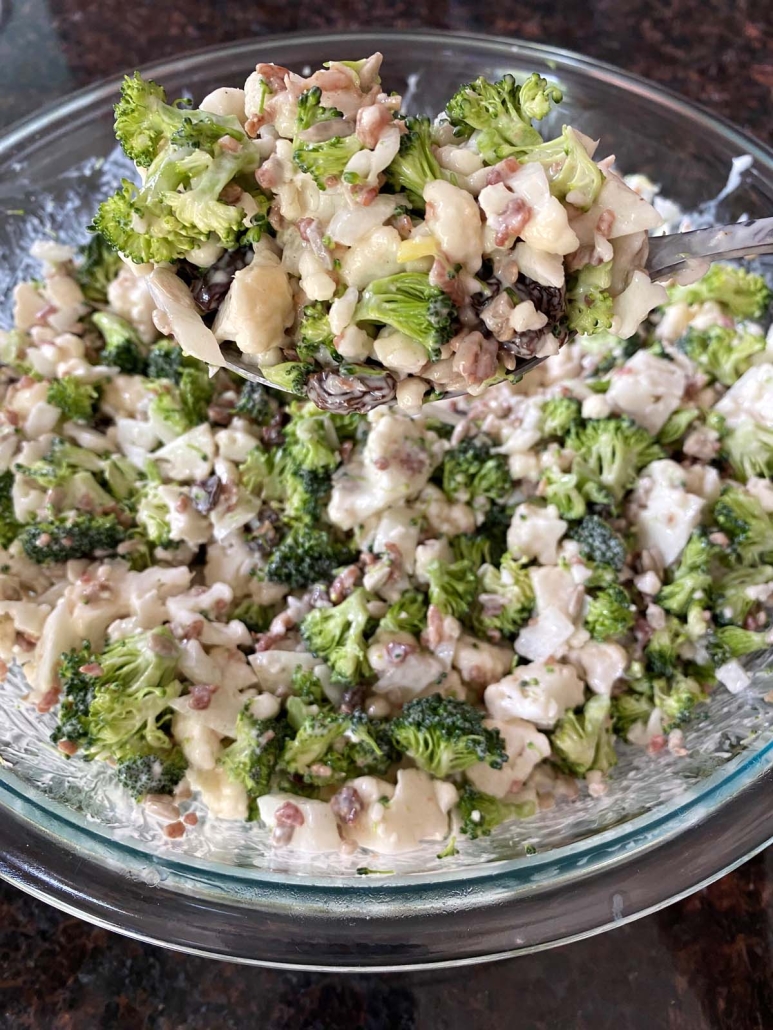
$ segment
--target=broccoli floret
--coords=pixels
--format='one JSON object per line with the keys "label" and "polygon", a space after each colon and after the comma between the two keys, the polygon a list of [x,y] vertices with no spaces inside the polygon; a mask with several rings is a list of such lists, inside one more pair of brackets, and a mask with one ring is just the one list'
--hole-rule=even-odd
{"label": "broccoli floret", "polygon": [[476,145],[485,163],[494,164],[506,157],[521,154],[543,143],[541,136],[531,123],[532,118],[543,119],[550,109],[552,103],[560,103],[562,96],[560,89],[535,73],[519,87],[512,75],[507,75],[493,84],[481,76],[471,84],[460,87],[448,103],[446,109],[449,119],[460,135],[468,135],[477,130]]}
{"label": "broccoli floret", "polygon": [[372,281],[364,290],[353,317],[353,322],[378,323],[388,325],[404,333],[424,346],[430,360],[438,360],[441,346],[451,338],[457,313],[450,297],[439,288],[431,285],[427,274],[421,273],[405,272]]}
{"label": "broccoli floret", "polygon": [[321,122],[343,117],[342,113],[334,108],[326,108],[321,105],[322,90],[318,86],[314,86],[300,95],[298,99],[296,121],[296,132],[302,132]]}
{"label": "broccoli floret", "polygon": [[688,304],[698,304],[707,301],[714,301],[724,306],[735,317],[753,319],[763,317],[770,303],[771,291],[763,277],[736,266],[715,263],[701,279],[687,286],[674,286],[669,289],[669,298],[671,302],[684,302]]}
{"label": "broccoli floret", "polygon": [[611,281],[612,261],[597,265],[587,265],[567,277],[566,289],[566,316],[569,329],[581,335],[590,336],[609,330],[613,317],[613,300],[608,291]]}
{"label": "broccoli floret", "polygon": [[612,727],[610,698],[604,695],[594,695],[585,704],[581,712],[570,711],[560,718],[551,736],[551,747],[558,764],[567,772],[576,776],[583,776],[591,770],[606,772],[617,763]]}
{"label": "broccoli floret", "polygon": [[495,555],[491,540],[484,537],[482,527],[477,534],[463,534],[452,537],[451,546],[455,560],[470,562],[476,570],[485,564],[497,565],[504,551],[504,546]]}
{"label": "broccoli floret", "polygon": [[137,801],[148,795],[171,795],[187,771],[187,762],[180,748],[174,748],[169,751],[152,752],[133,756],[119,763],[116,769],[117,778],[123,787],[129,791]]}
{"label": "broccoli floret", "polygon": [[301,468],[311,471],[324,471],[331,472],[339,465],[338,441],[332,422],[328,415],[309,403],[301,404],[290,404],[290,420],[284,428],[285,442],[282,449],[282,461],[289,465],[292,470]]}
{"label": "broccoli floret", "polygon": [[387,180],[397,192],[406,192],[412,207],[422,212],[425,206],[423,194],[426,183],[444,178],[445,174],[441,168],[432,150],[431,125],[428,117],[415,117],[405,119],[405,125],[408,131],[401,137],[399,153],[393,160],[386,170]]}
{"label": "broccoli floret", "polygon": [[567,447],[575,453],[571,470],[577,475],[581,491],[588,501],[600,504],[619,504],[625,493],[635,485],[640,469],[663,456],[663,451],[649,433],[629,419],[613,417],[589,421],[571,428],[566,441]]}
{"label": "broccoli floret", "polygon": [[244,142],[247,138],[237,118],[229,116],[217,116],[201,110],[192,110],[185,101],[177,101],[171,105],[167,103],[165,90],[154,81],[144,79],[136,71],[133,77],[125,77],[121,90],[121,97],[115,108],[115,134],[125,153],[140,167],[148,167],[165,144],[170,141],[174,144],[212,147],[225,135]]}
{"label": "broccoli floret", "polygon": [[274,414],[274,410],[265,387],[258,383],[246,380],[243,384],[234,410],[236,414],[249,417],[259,425],[264,426],[270,422]]}
{"label": "broccoli floret", "polygon": [[654,689],[653,698],[655,706],[662,712],[662,728],[667,732],[672,728],[685,722],[696,705],[706,700],[706,696],[701,688],[700,684],[693,678],[678,674],[671,679],[656,679],[653,685]]}
{"label": "broccoli floret", "polygon": [[759,333],[741,332],[735,329],[716,326],[711,326],[704,329],[689,328],[678,342],[679,349],[704,372],[713,379],[728,387],[733,385],[751,366],[755,355],[766,348],[765,336]]}
{"label": "broccoli floret", "polygon": [[479,436],[474,438],[467,438],[446,453],[441,469],[442,489],[449,499],[469,502],[484,498],[501,504],[512,492],[513,486],[506,457],[501,454],[492,454],[490,442],[484,437]]}
{"label": "broccoli floret", "polygon": [[732,551],[746,565],[754,565],[773,556],[773,523],[757,498],[736,487],[727,487],[722,493],[714,505],[713,515],[718,527],[730,538]]}
{"label": "broccoli floret", "polygon": [[536,812],[536,805],[533,801],[507,802],[477,790],[466,783],[461,792],[458,804],[461,823],[461,831],[472,840],[482,836],[489,836],[495,827],[506,821],[532,817]]}
{"label": "broccoli floret", "polygon": [[563,202],[570,196],[573,206],[586,210],[592,205],[601,190],[604,180],[601,170],[588,154],[576,132],[570,126],[563,126],[562,135],[554,140],[543,143],[519,157],[522,163],[538,162],[544,166],[549,181],[551,194]]}
{"label": "broccoli floret", "polygon": [[689,408],[680,408],[670,416],[658,434],[657,440],[660,445],[666,447],[678,445],[700,413],[700,409],[691,407]]}
{"label": "broccoli floret", "polygon": [[272,779],[284,747],[291,734],[291,730],[285,718],[267,719],[258,719],[252,714],[249,701],[237,716],[234,741],[222,752],[219,762],[229,778],[245,787],[250,803],[250,813],[253,818],[256,814],[255,801],[270,791]]}
{"label": "broccoli floret", "polygon": [[615,585],[602,590],[589,601],[585,622],[585,626],[595,640],[603,642],[623,636],[633,625],[635,620],[630,599],[624,588],[619,585]]}
{"label": "broccoli floret", "polygon": [[190,426],[194,426],[208,421],[208,408],[214,392],[214,384],[208,373],[206,365],[201,362],[195,361],[195,367],[187,366],[183,368],[178,389],[183,413]]}
{"label": "broccoli floret", "polygon": [[714,586],[714,617],[721,626],[729,624],[743,627],[748,617],[756,608],[759,603],[754,595],[752,588],[773,582],[773,565],[761,565],[756,567],[748,568],[743,567],[729,571]]}
{"label": "broccoli floret", "polygon": [[270,453],[258,444],[248,454],[239,467],[239,479],[242,486],[250,493],[257,495],[262,494],[271,476],[274,464]]}
{"label": "broccoli floret", "polygon": [[172,547],[169,505],[162,492],[164,488],[161,483],[150,483],[143,492],[136,511],[135,519],[148,541],[157,546],[164,547]]}
{"label": "broccoli floret", "polygon": [[282,768],[292,775],[301,778],[303,782],[320,786],[335,784],[360,775],[384,775],[392,763],[394,756],[390,741],[384,729],[379,723],[370,721],[361,709],[351,713],[336,712],[331,708],[326,708],[307,717],[300,726],[294,739],[287,742],[281,757]]}
{"label": "broccoli floret", "polygon": [[341,360],[334,347],[334,335],[330,327],[329,318],[329,306],[322,302],[318,301],[307,305],[303,308],[300,322],[297,330],[296,351],[301,361],[308,362],[314,362],[318,357],[321,351],[326,351],[334,360]]}
{"label": "broccoli floret", "polygon": [[292,590],[318,583],[329,582],[333,577],[336,569],[352,561],[355,557],[346,545],[338,543],[323,529],[300,525],[292,527],[272,553],[265,570],[265,578],[272,582],[287,584]]}
{"label": "broccoli floret", "polygon": [[398,750],[412,759],[422,770],[440,779],[462,771],[479,762],[484,762],[495,769],[501,769],[508,757],[499,731],[483,726],[483,713],[466,702],[439,693],[409,701],[390,725],[393,741]]}
{"label": "broccoli floret", "polygon": [[94,408],[99,398],[99,390],[93,384],[89,383],[74,375],[67,375],[52,381],[48,389],[47,402],[60,409],[65,419],[82,422],[87,422],[93,420]]}
{"label": "broccoli floret", "polygon": [[444,614],[460,619],[469,613],[478,592],[478,583],[477,570],[469,561],[463,560],[450,563],[435,558],[428,566],[427,575],[429,582],[429,601]]}
{"label": "broccoli floret", "polygon": [[57,563],[82,558],[103,557],[115,553],[117,547],[126,538],[126,531],[113,514],[99,515],[88,513],[78,513],[35,522],[26,525],[19,536],[24,551],[29,559],[39,564]]}
{"label": "broccoli floret", "polygon": [[773,429],[750,419],[745,419],[723,435],[721,442],[722,453],[730,463],[737,477],[744,482],[755,476],[766,478],[773,478]]}
{"label": "broccoli floret", "polygon": [[684,624],[672,616],[668,616],[664,627],[655,631],[645,648],[644,655],[648,670],[655,676],[670,678],[676,671],[679,658],[679,650],[688,639],[688,635]]}
{"label": "broccoli floret", "polygon": [[730,625],[719,627],[711,633],[709,640],[709,652],[716,667],[730,660],[759,651],[768,650],[771,646],[771,636],[770,631],[757,632]]}
{"label": "broccoli floret", "polygon": [[563,438],[573,424],[580,419],[581,409],[581,403],[574,397],[558,396],[547,400],[542,406],[540,413],[540,429],[543,436]]}
{"label": "broccoli floret", "polygon": [[92,315],[92,321],[99,331],[105,341],[100,358],[102,364],[118,367],[121,372],[128,375],[144,375],[146,367],[145,349],[139,335],[130,323],[112,312],[100,311]]}
{"label": "broccoli floret", "polygon": [[367,605],[369,594],[361,587],[356,589],[340,604],[334,607],[314,609],[305,616],[301,625],[301,635],[309,651],[321,659],[331,668],[333,682],[355,685],[371,676],[371,669],[368,661],[365,635],[371,620]]}
{"label": "broccoli floret", "polygon": [[392,604],[387,611],[386,615],[380,620],[379,629],[384,632],[406,632],[418,637],[426,626],[427,606],[427,598],[423,593],[413,590],[408,590],[401,596],[400,600]]}
{"label": "broccoli floret", "polygon": [[625,738],[635,723],[647,723],[654,708],[654,704],[651,693],[631,691],[612,698],[612,709],[613,726],[616,733]]}
{"label": "broccoli floret", "polygon": [[303,396],[306,391],[306,383],[309,376],[314,370],[314,366],[306,363],[289,361],[261,368],[261,375],[276,388],[284,392]]}
{"label": "broccoli floret", "polygon": [[147,385],[149,390],[154,396],[148,408],[148,414],[151,422],[161,423],[172,436],[181,436],[194,426],[183,409],[182,399],[178,388],[170,382],[165,380],[150,380]]}
{"label": "broccoli floret", "polygon": [[561,517],[569,521],[574,521],[584,518],[588,506],[578,487],[578,477],[573,473],[562,473],[556,466],[551,466],[546,471],[542,481],[545,498],[549,504],[555,505]]}
{"label": "broccoli floret", "polygon": [[108,489],[114,498],[121,502],[133,501],[141,476],[139,470],[126,458],[119,454],[112,454],[104,463],[102,473]]}
{"label": "broccoli floret", "polygon": [[118,274],[122,266],[120,255],[112,249],[105,238],[100,233],[93,233],[87,243],[79,248],[80,261],[76,270],[75,276],[87,301],[94,303],[106,303],[108,286]]}
{"label": "broccoli floret", "polygon": [[89,722],[89,709],[98,681],[96,673],[100,668],[89,644],[85,643],[81,648],[64,653],[59,660],[58,677],[61,690],[61,701],[56,728],[51,735],[52,741],[66,740],[79,746],[88,742],[90,733]]}
{"label": "broccoli floret", "polygon": [[479,590],[472,616],[472,625],[478,635],[496,639],[513,637],[530,616],[534,606],[534,592],[531,577],[525,561],[515,559],[509,554],[504,554],[498,571],[493,565],[484,565],[479,572]]}
{"label": "broccoli floret", "polygon": [[626,546],[619,534],[615,532],[605,520],[596,515],[586,515],[578,525],[572,527],[570,531],[571,537],[579,543],[581,553],[584,557],[594,562],[620,570],[624,565],[626,558]]}
{"label": "broccoli floret", "polygon": [[147,360],[147,377],[154,379],[168,379],[176,385],[180,383],[184,362],[184,353],[178,344],[173,339],[161,339],[150,348]]}
{"label": "broccoli floret", "polygon": [[267,631],[274,616],[276,609],[245,598],[232,611],[230,618],[242,622],[251,633],[262,633]]}
{"label": "broccoli floret", "polygon": [[299,665],[293,670],[291,681],[294,695],[299,698],[307,705],[315,704],[319,706],[330,704],[326,694],[325,695],[323,684],[313,671]]}
{"label": "broccoli floret", "polygon": [[293,151],[293,161],[300,170],[310,175],[320,190],[324,190],[331,184],[342,177],[346,166],[352,157],[362,149],[360,142],[354,134],[346,137],[335,137],[324,142],[316,143],[297,142]]}
{"label": "broccoli floret", "polygon": [[712,585],[711,562],[717,552],[716,546],[711,543],[705,530],[697,529],[690,537],[681,555],[679,565],[673,574],[671,582],[663,587],[656,598],[658,604],[673,614],[684,616],[695,602],[704,608],[709,606]]}
{"label": "broccoli floret", "polygon": [[9,470],[0,474],[0,547],[6,550],[18,536],[22,528],[21,524],[16,520],[15,515],[12,493],[14,478],[13,472]]}

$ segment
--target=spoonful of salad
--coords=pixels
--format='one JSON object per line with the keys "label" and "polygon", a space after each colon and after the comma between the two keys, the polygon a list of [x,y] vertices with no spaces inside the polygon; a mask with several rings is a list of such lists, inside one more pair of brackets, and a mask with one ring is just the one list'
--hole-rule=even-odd
{"label": "spoonful of salad", "polygon": [[274,64],[259,64],[241,88],[217,88],[195,109],[180,101],[169,104],[161,86],[135,75],[125,80],[114,118],[117,138],[138,169],[140,185],[128,181],[100,206],[92,227],[146,279],[159,329],[175,338],[183,350],[215,367],[223,366],[248,379],[304,397],[331,411],[363,411],[394,401],[410,412],[441,396],[479,393],[498,381],[520,378],[574,336],[608,332],[626,339],[667,296],[660,282],[682,272],[696,279],[714,258],[773,252],[773,219],[650,239],[663,220],[654,205],[614,172],[612,156],[596,161],[597,143],[569,125],[546,141],[536,127],[563,98],[561,87],[536,74],[490,82],[482,77],[459,88],[436,119],[403,115],[401,96],[382,89],[379,53],[360,61],[333,61],[306,77]]}

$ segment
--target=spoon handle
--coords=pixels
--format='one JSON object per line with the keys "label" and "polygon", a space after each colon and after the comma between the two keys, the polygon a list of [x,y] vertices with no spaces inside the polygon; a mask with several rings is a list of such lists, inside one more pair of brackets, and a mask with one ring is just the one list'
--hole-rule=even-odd
{"label": "spoon handle", "polygon": [[773,217],[759,219],[651,238],[649,242],[649,252],[647,267],[651,280],[667,280],[682,269],[693,266],[702,274],[711,262],[720,259],[740,258],[773,253]]}

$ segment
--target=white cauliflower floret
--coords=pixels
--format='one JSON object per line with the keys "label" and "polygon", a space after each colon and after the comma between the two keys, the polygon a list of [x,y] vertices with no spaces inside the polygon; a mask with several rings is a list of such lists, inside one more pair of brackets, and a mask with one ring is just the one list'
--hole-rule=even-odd
{"label": "white cauliflower floret", "polygon": [[371,548],[374,554],[380,555],[386,553],[392,548],[396,548],[400,555],[405,572],[413,573],[420,528],[420,518],[407,506],[394,506],[379,516],[372,539]]}
{"label": "white cauliflower floret", "polygon": [[421,493],[418,499],[417,506],[424,514],[430,531],[438,535],[444,535],[450,538],[462,534],[473,534],[476,528],[475,512],[471,506],[460,501],[451,501],[442,490],[432,484],[428,484]]}
{"label": "white cauliflower floret", "polygon": [[572,620],[576,620],[581,608],[584,590],[575,581],[570,569],[557,565],[530,568],[529,573],[535,596],[535,605],[537,614],[542,614],[551,608],[556,608]]}
{"label": "white cauliflower floret", "polygon": [[373,344],[373,350],[378,361],[386,367],[402,375],[414,375],[420,373],[427,363],[428,357],[426,349],[417,341],[403,333],[387,327],[379,333]]}
{"label": "white cauliflower floret", "polygon": [[172,718],[172,732],[189,764],[189,773],[194,770],[208,771],[215,769],[222,747],[220,740],[220,735],[199,718],[198,713],[188,712],[175,712]]}
{"label": "white cauliflower floret", "polygon": [[579,239],[569,224],[566,208],[550,193],[547,177],[543,168],[539,163],[529,163],[521,166],[501,183],[484,187],[479,196],[479,203],[487,218],[487,225],[485,235],[487,252],[491,250],[494,243],[492,228],[517,200],[525,206],[524,215],[528,219],[516,235],[535,249],[562,255],[572,253],[579,247]]}
{"label": "white cauliflower floret", "polygon": [[156,305],[148,289],[146,277],[138,275],[129,267],[123,266],[116,277],[109,285],[107,292],[109,306],[114,312],[131,323],[138,332],[144,343],[149,344],[155,341],[159,335],[152,318]]}
{"label": "white cauliflower floret", "polygon": [[395,228],[379,224],[361,237],[346,251],[341,259],[341,277],[348,286],[362,291],[373,279],[390,276],[403,270],[397,256],[401,241],[401,237]]}
{"label": "white cauliflower floret", "polygon": [[225,770],[219,766],[207,770],[189,767],[187,777],[193,789],[200,792],[202,799],[212,817],[228,820],[245,821],[248,815],[248,798],[245,786],[229,778]]}
{"label": "white cauliflower floret", "polygon": [[424,197],[426,204],[425,223],[438,242],[446,258],[454,265],[461,265],[471,274],[475,274],[480,267],[483,247],[483,233],[480,210],[474,199],[464,190],[444,180],[433,180],[424,187]]}
{"label": "white cauliflower floret", "polygon": [[235,419],[229,428],[220,430],[214,434],[214,438],[218,457],[225,460],[239,464],[245,461],[251,450],[257,446],[259,441],[248,429],[247,423],[240,419]]}
{"label": "white cauliflower floret", "polygon": [[458,798],[454,786],[433,779],[426,773],[417,769],[398,770],[396,787],[372,777],[361,777],[350,782],[365,802],[365,807],[353,824],[342,827],[345,837],[378,854],[393,855],[415,850],[423,840],[439,841],[445,838],[449,830],[449,812]]}
{"label": "white cauliflower floret", "polygon": [[402,633],[379,634],[369,646],[367,656],[374,673],[378,678],[372,689],[376,694],[386,694],[397,703],[402,704],[420,695],[429,687],[441,683],[446,671],[446,665],[439,657],[427,651],[418,649],[415,639],[408,634]]}
{"label": "white cauliflower floret", "polygon": [[745,421],[750,420],[768,427],[773,427],[773,365],[769,364],[754,365],[743,374],[714,406],[714,410],[724,417],[728,427],[734,428]]}
{"label": "white cauliflower floret", "polygon": [[588,685],[595,693],[609,695],[615,682],[622,676],[628,664],[628,655],[624,648],[615,643],[604,643],[589,641],[578,650],[570,653],[570,658],[579,666]]}
{"label": "white cauliflower floret", "polygon": [[612,374],[610,387],[605,396],[607,401],[616,411],[629,416],[651,434],[657,434],[680,404],[687,382],[685,372],[675,363],[641,350],[636,352],[619,370]]}
{"label": "white cauliflower floret", "polygon": [[518,270],[539,284],[561,288],[565,282],[565,275],[563,259],[561,255],[534,248],[525,242],[520,241],[515,244],[514,255]]}
{"label": "white cauliflower floret", "polygon": [[264,795],[257,800],[261,820],[271,831],[277,827],[276,815],[281,806],[289,804],[298,810],[303,821],[301,825],[294,826],[288,840],[276,842],[288,850],[311,854],[320,854],[339,850],[340,840],[336,820],[332,810],[327,802],[304,798],[294,794],[274,793]]}
{"label": "white cauliflower floret", "polygon": [[520,655],[533,661],[545,661],[550,658],[560,657],[575,634],[576,629],[574,620],[558,607],[550,606],[529,622],[529,624],[520,630],[515,643],[515,651]]}
{"label": "white cauliflower floret", "polygon": [[520,789],[538,763],[550,755],[550,744],[548,738],[531,723],[521,719],[516,719],[505,722],[487,719],[483,723],[486,728],[498,730],[503,740],[508,759],[501,769],[495,769],[484,762],[476,763],[465,771],[465,775],[475,788],[494,797],[501,798]]}
{"label": "white cauliflower floret", "polygon": [[292,672],[298,667],[311,672],[319,663],[319,660],[307,653],[274,649],[269,651],[255,652],[249,655],[249,661],[253,668],[261,688],[272,693],[291,693]]}
{"label": "white cauliflower floret", "polygon": [[198,482],[208,477],[211,473],[215,454],[215,444],[210,424],[201,424],[166,444],[153,453],[153,459],[159,466],[162,475],[177,482]]}
{"label": "white cauliflower floret", "polygon": [[419,583],[429,584],[428,568],[433,561],[450,562],[454,560],[453,552],[448,541],[444,538],[427,540],[416,547],[415,562],[415,576]]}
{"label": "white cauliflower floret", "polygon": [[668,299],[667,291],[661,283],[652,282],[645,271],[635,270],[622,293],[613,298],[613,316],[611,331],[623,339],[631,337],[652,310],[666,303]]}
{"label": "white cauliflower floret", "polygon": [[522,503],[515,508],[507,536],[508,551],[515,557],[524,557],[537,560],[540,564],[555,565],[557,561],[557,551],[559,542],[566,531],[568,524],[559,517],[558,509],[553,505],[541,507],[528,503]]}
{"label": "white cauliflower floret", "polygon": [[635,512],[635,520],[639,545],[643,549],[657,548],[666,566],[670,566],[677,561],[693,530],[699,525],[706,502],[703,498],[686,490],[684,470],[676,463],[666,458],[652,463],[642,471],[639,489],[646,499],[643,507]]}
{"label": "white cauliflower floret", "polygon": [[266,246],[257,245],[252,263],[235,274],[225,299],[219,309],[212,329],[217,341],[233,340],[245,354],[262,355],[282,342],[285,330],[292,324],[295,314],[292,289],[287,274],[282,267],[279,258]]}
{"label": "white cauliflower floret", "polygon": [[50,690],[54,689],[58,681],[58,672],[61,655],[65,652],[82,645],[83,637],[78,635],[78,631],[71,618],[70,607],[66,598],[61,598],[48,618],[45,625],[46,632],[40,637],[31,663],[24,669],[32,688],[28,700],[32,703],[39,703]]}
{"label": "white cauliflower floret", "polygon": [[462,634],[457,641],[453,662],[465,682],[475,688],[480,689],[501,679],[510,670],[513,660],[513,652],[509,646],[499,645],[480,640],[467,634]]}
{"label": "white cauliflower floret", "polygon": [[567,709],[582,705],[584,697],[584,685],[573,666],[555,662],[550,664],[532,663],[520,667],[513,673],[487,688],[484,697],[485,705],[492,718],[504,722],[514,719],[522,719],[533,723],[541,729],[551,729]]}

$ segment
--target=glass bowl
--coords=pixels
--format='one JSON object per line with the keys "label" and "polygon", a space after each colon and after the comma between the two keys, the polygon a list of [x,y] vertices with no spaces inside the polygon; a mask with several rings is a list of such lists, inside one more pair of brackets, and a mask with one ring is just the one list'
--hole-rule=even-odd
{"label": "glass bowl", "polygon": [[[563,804],[464,847],[461,855],[439,861],[435,844],[394,861],[338,856],[308,858],[272,852],[260,826],[228,824],[204,817],[181,841],[166,841],[147,811],[128,804],[104,767],[65,760],[47,740],[52,720],[24,706],[22,677],[12,674],[0,693],[0,875],[62,908],[126,934],[180,949],[247,962],[322,969],[395,968],[481,961],[555,945],[625,922],[694,890],[762,848],[773,836],[773,810],[768,802],[773,774],[773,707],[763,699],[770,686],[763,659],[748,691],[734,696],[719,688],[704,713],[686,729],[687,757],[623,747],[606,796]],[[559,81],[567,97],[557,116],[602,139],[602,153],[615,153],[622,170],[646,173],[678,205],[724,222],[773,211],[773,153],[721,120],[661,89],[594,61],[548,47],[474,36],[381,32],[264,39],[201,52],[145,69],[174,96],[187,92],[199,99],[216,85],[239,85],[258,61],[275,61],[299,71],[333,57],[356,58],[381,49],[389,87],[403,92],[408,110],[434,114],[461,80],[537,71]],[[119,84],[116,79],[75,95],[12,129],[0,140],[1,296],[6,309],[12,283],[35,272],[26,254],[30,241],[51,233],[66,241],[81,240],[97,200],[112,189],[127,167],[114,148],[111,110]],[[746,153],[753,161],[719,200],[734,159]],[[365,860],[382,871],[374,876],[357,872]]]}

